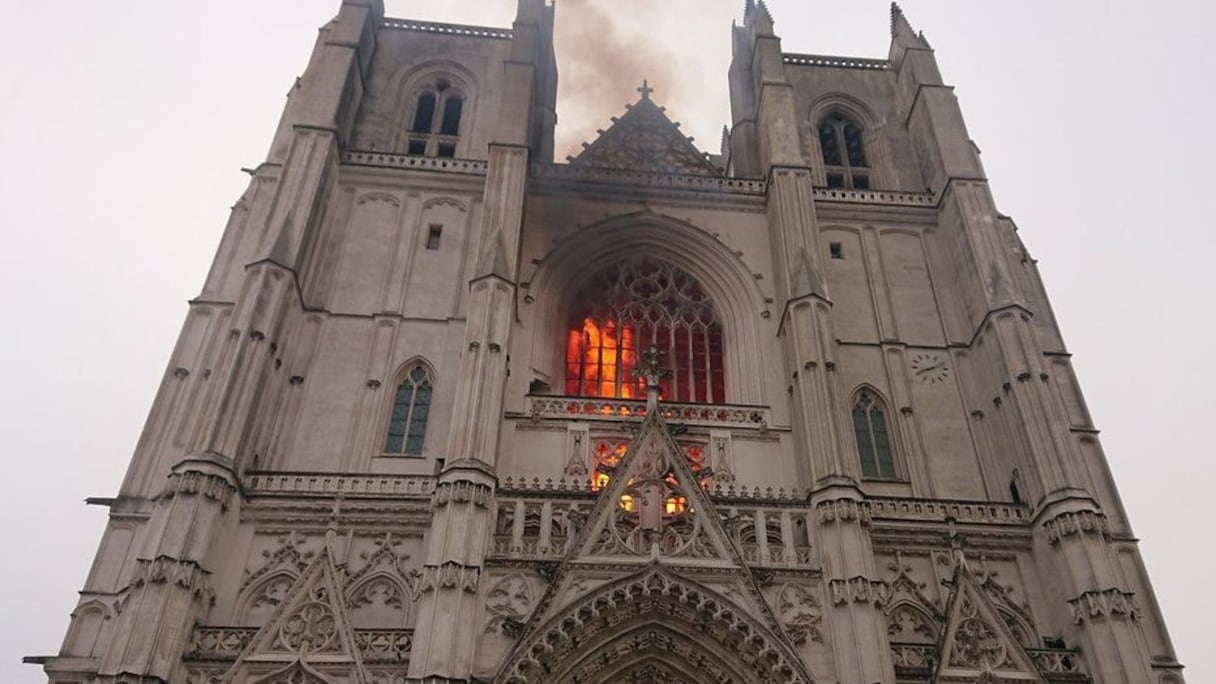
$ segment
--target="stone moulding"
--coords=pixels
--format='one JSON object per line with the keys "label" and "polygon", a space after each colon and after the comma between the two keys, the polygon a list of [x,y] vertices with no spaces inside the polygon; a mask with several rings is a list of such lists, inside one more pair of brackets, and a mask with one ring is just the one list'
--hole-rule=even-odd
{"label": "stone moulding", "polygon": [[837,56],[808,54],[786,53],[782,55],[784,63],[797,65],[874,70],[891,70],[891,64],[888,60]]}
{"label": "stone moulding", "polygon": [[[1076,651],[1057,649],[1026,649],[1039,671],[1047,681],[1052,683],[1079,682],[1090,682],[1090,678],[1082,672],[1080,665],[1080,657]],[[891,650],[897,676],[912,678],[929,678],[938,660],[939,652],[937,646],[932,644],[919,644],[891,643]]]}
{"label": "stone moulding", "polygon": [[[586,397],[528,397],[527,414],[535,418],[575,418],[581,420],[641,421],[646,415],[646,404],[644,400],[590,398]],[[771,414],[768,407],[664,403],[660,409],[664,419],[670,422],[720,427],[741,428],[762,431],[768,429],[771,424]]]}
{"label": "stone moulding", "polygon": [[353,150],[342,153],[342,162],[348,165],[403,169],[413,169],[467,175],[486,175],[488,168],[488,162],[480,160],[445,158]]}
{"label": "stone moulding", "polygon": [[511,30],[492,27],[452,24],[392,18],[385,18],[379,26],[384,29],[418,31],[470,37],[510,40],[514,37]]}
{"label": "stone moulding", "polygon": [[813,195],[816,200],[824,201],[897,206],[932,207],[937,206],[937,198],[933,193],[905,192],[885,190],[860,190],[818,187],[813,189]]}
{"label": "stone moulding", "polygon": [[951,501],[907,498],[875,498],[866,499],[870,504],[872,518],[921,521],[943,521],[950,518],[959,523],[1000,524],[1011,524],[1024,525],[1030,523],[1030,511],[1028,507],[999,503]]}
{"label": "stone moulding", "polygon": [[339,475],[319,473],[256,472],[248,475],[245,483],[246,495],[251,496],[305,496],[309,495],[324,496],[383,497],[387,496],[429,498],[434,494],[436,487],[435,477],[426,476],[390,475]]}
{"label": "stone moulding", "polygon": [[533,175],[538,178],[646,187],[650,188],[721,193],[731,193],[761,196],[767,193],[767,183],[764,179],[737,178],[683,174],[649,172],[563,164],[539,165],[533,166]]}
{"label": "stone moulding", "polygon": [[[189,648],[184,657],[185,661],[198,662],[231,661],[239,657],[257,633],[259,628],[251,627],[206,626],[195,629]],[[355,629],[355,639],[365,663],[394,663],[407,662],[412,651],[413,629],[385,629]]]}

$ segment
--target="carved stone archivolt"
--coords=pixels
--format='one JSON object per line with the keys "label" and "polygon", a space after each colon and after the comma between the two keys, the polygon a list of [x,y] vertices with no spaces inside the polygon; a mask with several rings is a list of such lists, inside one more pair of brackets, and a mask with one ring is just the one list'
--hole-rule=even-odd
{"label": "carved stone archivolt", "polygon": [[[777,635],[730,600],[692,581],[676,575],[656,562],[635,575],[599,587],[530,630],[508,656],[497,680],[511,684],[542,681],[616,682],[647,662],[671,660],[681,665],[686,681],[722,682],[733,681],[810,682],[798,655]],[[811,620],[801,608],[788,613],[796,623]],[[797,591],[791,598],[800,600]]]}

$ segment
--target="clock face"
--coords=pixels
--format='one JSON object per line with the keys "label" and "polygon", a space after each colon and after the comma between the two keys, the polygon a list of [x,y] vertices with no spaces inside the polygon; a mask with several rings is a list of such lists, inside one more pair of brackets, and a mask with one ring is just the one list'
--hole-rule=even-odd
{"label": "clock face", "polygon": [[911,359],[911,366],[914,376],[923,382],[936,383],[944,381],[949,375],[949,369],[944,356],[932,353],[918,353]]}

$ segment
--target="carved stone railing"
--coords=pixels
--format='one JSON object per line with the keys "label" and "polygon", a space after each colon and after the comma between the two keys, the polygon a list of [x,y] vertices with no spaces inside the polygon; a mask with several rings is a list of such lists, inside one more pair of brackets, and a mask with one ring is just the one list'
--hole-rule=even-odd
{"label": "carved stone railing", "polygon": [[[187,661],[234,661],[249,645],[259,630],[255,627],[197,627],[194,632],[191,644],[185,656]],[[355,629],[355,640],[363,661],[369,663],[399,663],[408,661],[412,648],[413,629]]]}
{"label": "carved stone railing", "polygon": [[342,158],[343,163],[348,165],[402,169],[412,169],[469,175],[486,175],[488,168],[488,162],[481,160],[461,159],[352,150],[343,153]]}
{"label": "carved stone railing", "polygon": [[186,660],[233,660],[243,652],[258,631],[256,627],[200,627],[195,630],[190,647],[185,656]]}
{"label": "carved stone railing", "polygon": [[428,476],[394,475],[352,475],[348,476],[323,473],[255,472],[247,475],[244,484],[247,496],[300,495],[364,497],[409,497],[428,498],[435,492],[435,478]]}
{"label": "carved stone railing", "polygon": [[1057,649],[1028,649],[1029,654],[1040,672],[1050,682],[1089,682],[1090,678],[1084,674],[1080,666],[1079,657],[1076,651]]}
{"label": "carved stone railing", "polygon": [[683,174],[671,174],[620,169],[599,168],[565,164],[535,165],[532,171],[537,178],[590,182],[676,190],[755,195],[764,195],[768,189],[764,179],[737,178]]}
{"label": "carved stone railing", "polygon": [[408,661],[412,650],[413,629],[355,629],[355,642],[365,663],[396,663]]}
{"label": "carved stone railing", "polygon": [[788,64],[874,70],[887,70],[891,68],[890,62],[886,60],[866,58],[805,54],[787,53],[782,55],[784,63]]}
{"label": "carved stone railing", "polygon": [[915,678],[931,676],[937,657],[937,647],[932,644],[911,644],[891,643],[891,649],[896,675],[902,679],[911,677]]}
{"label": "carved stone railing", "polygon": [[950,519],[960,523],[981,524],[1016,524],[1021,525],[1030,523],[1031,511],[1028,507],[1011,504],[905,498],[892,498],[875,497],[867,499],[870,504],[870,513],[873,519],[891,519],[917,521],[941,522]]}
{"label": "carved stone railing", "polygon": [[419,31],[482,38],[500,39],[509,40],[513,38],[512,30],[498,28],[419,21],[403,19],[386,18],[381,22],[381,27],[386,29]]}
{"label": "carved stone railing", "polygon": [[907,192],[880,190],[862,190],[818,187],[813,190],[814,199],[822,201],[839,202],[862,204],[873,204],[894,206],[935,207],[937,203],[937,198],[933,193]]}
{"label": "carved stone railing", "polygon": [[[528,398],[527,412],[534,418],[560,418],[586,420],[640,421],[646,416],[646,404],[644,400],[590,398],[584,397],[547,397],[533,396]],[[767,407],[720,405],[663,403],[660,407],[660,412],[664,419],[670,422],[718,427],[745,428],[766,431],[771,423],[771,413]]]}

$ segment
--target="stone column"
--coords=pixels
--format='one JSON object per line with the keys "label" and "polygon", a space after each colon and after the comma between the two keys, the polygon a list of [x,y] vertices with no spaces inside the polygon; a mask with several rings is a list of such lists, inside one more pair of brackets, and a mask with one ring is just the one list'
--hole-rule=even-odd
{"label": "stone column", "polygon": [[829,626],[838,682],[842,684],[870,684],[895,681],[894,666],[887,637],[886,623],[882,611],[889,596],[889,587],[878,578],[869,531],[870,515],[869,505],[851,480],[842,479],[812,492],[810,502],[816,513],[819,546],[830,605],[826,622]]}

